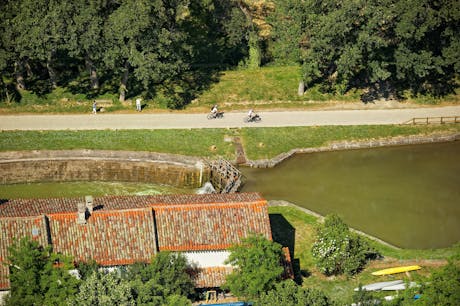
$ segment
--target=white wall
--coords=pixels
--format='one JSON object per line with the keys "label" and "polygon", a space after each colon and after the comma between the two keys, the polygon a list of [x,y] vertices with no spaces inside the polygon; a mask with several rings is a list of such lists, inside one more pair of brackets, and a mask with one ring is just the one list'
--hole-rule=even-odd
{"label": "white wall", "polygon": [[229,251],[197,251],[195,252],[181,252],[188,260],[191,264],[195,264],[199,267],[224,267],[222,266],[228,267],[232,267],[223,263],[228,257],[230,253]]}
{"label": "white wall", "polygon": [[0,306],[3,305],[3,298],[10,292],[8,291],[0,291]]}

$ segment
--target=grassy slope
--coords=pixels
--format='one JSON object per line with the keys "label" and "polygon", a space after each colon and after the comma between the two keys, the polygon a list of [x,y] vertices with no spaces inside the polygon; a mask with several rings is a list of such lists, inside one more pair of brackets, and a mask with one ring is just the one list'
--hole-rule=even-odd
{"label": "grassy slope", "polygon": [[334,299],[350,303],[354,292],[353,289],[359,286],[359,284],[366,284],[375,282],[399,279],[409,280],[408,276],[404,274],[380,277],[372,276],[371,272],[384,268],[394,266],[416,264],[422,266],[422,270],[410,273],[411,280],[416,280],[427,275],[445,263],[445,259],[452,258],[459,258],[460,254],[460,244],[450,248],[431,250],[414,250],[408,249],[404,250],[394,249],[370,240],[370,242],[373,246],[385,258],[370,262],[362,272],[352,278],[348,278],[344,276],[328,277],[323,276],[315,267],[313,258],[310,251],[315,237],[314,230],[318,223],[318,219],[292,207],[270,207],[269,210],[273,234],[273,239],[283,245],[291,248],[294,243],[294,266],[298,260],[300,270],[302,274],[303,286],[322,290]]}
{"label": "grassy slope", "polygon": [[[336,95],[321,93],[318,87],[309,88],[302,97],[297,95],[297,90],[300,73],[300,68],[296,66],[286,67],[264,67],[259,69],[247,70],[224,71],[219,73],[217,82],[210,84],[209,88],[197,96],[193,103],[187,106],[186,110],[199,111],[208,111],[210,105],[217,103],[223,106],[225,110],[246,109],[251,106],[259,109],[266,108],[305,108],[322,106],[332,101],[349,102],[359,102],[361,91],[353,89],[344,95]],[[114,105],[105,110],[110,112],[119,111],[135,111],[134,104],[130,104],[130,96],[126,104],[119,103],[116,89],[94,97],[90,93],[73,93],[72,88],[57,88],[50,93],[43,95],[37,95],[27,91],[21,91],[22,99],[20,103],[14,103],[8,104],[0,103],[0,113],[24,113],[28,112],[35,113],[90,113],[92,100],[114,100]],[[438,99],[427,96],[407,100],[411,102],[416,102],[424,104],[459,103],[458,94]],[[164,108],[161,97],[143,101],[147,104],[144,111],[150,112],[158,111]]]}
{"label": "grassy slope", "polygon": [[[460,132],[460,125],[449,125],[417,126],[401,126],[397,125],[379,126],[342,126],[267,128],[219,129],[163,130],[121,130],[113,131],[109,130],[93,131],[6,131],[0,132],[0,151],[41,150],[82,149],[117,150],[147,151],[209,157],[222,156],[231,160],[235,159],[233,144],[224,141],[225,136],[241,136],[247,156],[251,159],[257,159],[272,158],[281,153],[297,148],[318,147],[333,141],[350,140],[360,140],[399,136],[427,134],[438,132]],[[210,149],[215,145],[215,150]]]}

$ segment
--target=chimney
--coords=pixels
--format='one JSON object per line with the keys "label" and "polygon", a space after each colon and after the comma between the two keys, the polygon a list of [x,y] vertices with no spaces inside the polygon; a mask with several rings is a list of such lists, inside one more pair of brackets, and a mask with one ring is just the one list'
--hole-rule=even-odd
{"label": "chimney", "polygon": [[86,197],[85,195],[86,208],[87,208],[90,215],[92,214],[93,210],[93,197],[89,195],[87,195]]}
{"label": "chimney", "polygon": [[79,202],[77,205],[78,210],[77,217],[77,224],[86,224],[86,207],[85,203]]}

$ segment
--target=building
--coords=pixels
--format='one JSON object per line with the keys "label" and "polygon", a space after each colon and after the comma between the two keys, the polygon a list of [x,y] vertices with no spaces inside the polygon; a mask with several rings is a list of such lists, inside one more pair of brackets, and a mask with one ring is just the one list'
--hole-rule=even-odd
{"label": "building", "polygon": [[192,276],[197,288],[219,287],[224,281],[227,274],[231,272],[231,267],[223,264],[229,254],[228,248],[250,234],[260,234],[271,240],[271,231],[267,203],[258,193],[235,193],[229,194],[134,196],[117,196],[68,198],[0,200],[0,290],[9,290],[8,267],[4,264],[8,256],[8,248],[17,239],[28,236],[37,241],[42,245],[51,245],[54,252],[73,256],[76,263],[93,259],[101,265],[109,267],[131,264],[135,262],[150,262],[152,257],[159,251],[166,251],[182,252],[196,268]]}

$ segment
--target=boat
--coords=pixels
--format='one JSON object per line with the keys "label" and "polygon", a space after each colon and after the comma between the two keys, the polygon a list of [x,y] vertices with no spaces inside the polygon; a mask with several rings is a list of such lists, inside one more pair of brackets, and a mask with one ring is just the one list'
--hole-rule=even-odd
{"label": "boat", "polygon": [[[403,280],[394,280],[396,281],[391,281],[379,282],[366,285],[361,287],[363,291],[375,291],[380,290],[385,287],[393,286],[395,285],[404,284]],[[359,291],[359,287],[357,288],[355,288],[354,291]]]}
{"label": "boat", "polygon": [[416,265],[412,265],[414,266],[405,266],[390,268],[376,271],[371,273],[373,275],[379,276],[384,275],[388,275],[405,272],[417,270],[421,269],[421,267]]}
{"label": "boat", "polygon": [[[397,284],[384,287],[380,290],[385,291],[393,291],[404,290],[407,288],[407,284],[405,283],[401,283],[403,284]],[[412,288],[417,286],[417,283],[415,282],[410,282],[409,284],[409,288]]]}

